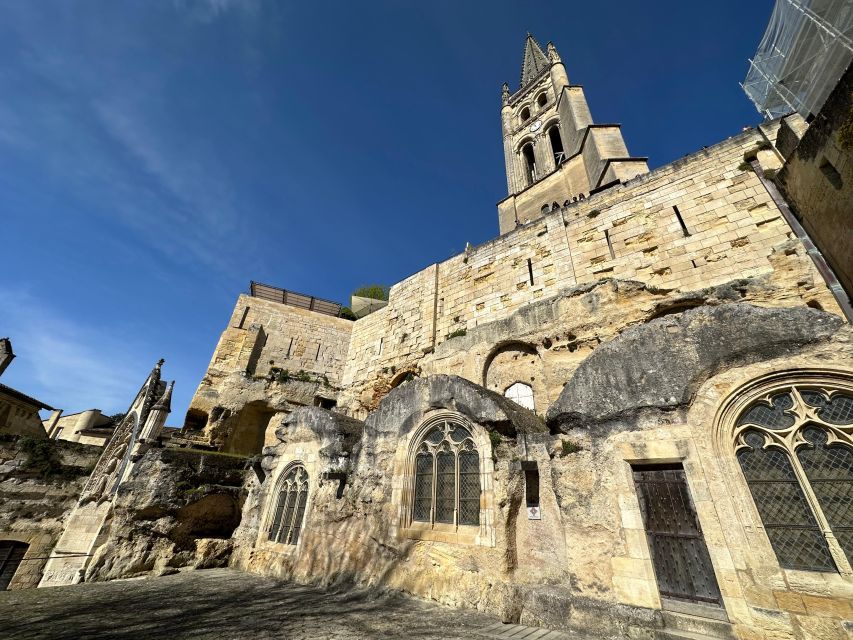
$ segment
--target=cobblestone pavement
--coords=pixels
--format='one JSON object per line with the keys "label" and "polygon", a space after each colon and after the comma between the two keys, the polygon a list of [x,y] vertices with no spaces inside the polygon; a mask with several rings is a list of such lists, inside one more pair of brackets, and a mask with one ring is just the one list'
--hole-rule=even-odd
{"label": "cobblestone pavement", "polygon": [[[473,611],[452,609],[401,595],[380,595],[358,590],[326,592],[318,589],[224,569],[187,572],[159,578],[118,581],[63,587],[0,592],[0,638],[7,640],[19,639],[84,640],[107,638],[121,640],[150,638],[171,639],[181,638],[323,640],[397,639],[404,640],[503,637],[509,626],[501,626],[495,617]],[[519,628],[519,638],[529,635]]]}

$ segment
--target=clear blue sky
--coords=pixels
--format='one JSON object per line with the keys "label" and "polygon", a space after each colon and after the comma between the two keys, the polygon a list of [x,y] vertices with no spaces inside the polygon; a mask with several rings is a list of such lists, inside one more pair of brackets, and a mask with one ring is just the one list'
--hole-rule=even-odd
{"label": "clear blue sky", "polygon": [[69,2],[0,1],[0,274],[0,336],[10,335],[18,357],[1,380],[69,413],[95,406],[108,413],[124,410],[157,358],[166,358],[165,375],[178,379],[170,424],[179,425],[237,297],[252,279],[342,302],[361,283],[391,283],[497,234],[496,202],[506,195],[499,118],[501,82],[517,87],[525,32],[556,43],[573,83],[584,85],[595,121],[621,123],[629,150],[657,167],[756,124],[760,118],[738,86],[769,18],[773,0],[617,2],[315,2],[210,0]]}

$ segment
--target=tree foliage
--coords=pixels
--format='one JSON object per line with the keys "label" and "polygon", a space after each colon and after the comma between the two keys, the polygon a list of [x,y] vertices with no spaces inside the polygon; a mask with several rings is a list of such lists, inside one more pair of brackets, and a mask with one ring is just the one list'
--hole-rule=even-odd
{"label": "tree foliage", "polygon": [[388,301],[389,287],[385,285],[374,284],[372,285],[368,285],[362,286],[355,290],[352,294],[354,296],[369,298],[379,300]]}

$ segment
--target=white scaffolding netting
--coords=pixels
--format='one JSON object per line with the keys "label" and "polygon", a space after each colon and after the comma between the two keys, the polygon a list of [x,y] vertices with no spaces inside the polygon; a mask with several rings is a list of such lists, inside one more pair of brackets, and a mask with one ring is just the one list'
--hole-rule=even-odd
{"label": "white scaffolding netting", "polygon": [[795,111],[806,117],[817,113],[853,58],[853,0],[777,0],[767,29],[741,86],[762,114],[769,119],[779,117]]}

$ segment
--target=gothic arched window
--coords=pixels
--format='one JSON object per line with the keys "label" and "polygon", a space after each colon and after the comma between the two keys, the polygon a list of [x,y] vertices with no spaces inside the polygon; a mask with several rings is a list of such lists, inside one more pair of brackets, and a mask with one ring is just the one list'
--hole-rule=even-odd
{"label": "gothic arched window", "polygon": [[507,388],[504,393],[505,397],[534,412],[535,408],[533,390],[531,386],[520,382],[516,382]]}
{"label": "gothic arched window", "polygon": [[527,181],[528,185],[533,184],[536,176],[536,167],[534,149],[532,143],[529,142],[522,147],[521,151],[524,167],[524,174]]}
{"label": "gothic arched window", "polygon": [[284,473],[278,484],[278,491],[272,514],[272,519],[268,529],[268,540],[275,542],[292,545],[297,545],[303,523],[307,500],[308,490],[308,475],[303,465],[296,465]]}
{"label": "gothic arched window", "polygon": [[541,108],[545,106],[547,102],[547,96],[546,92],[542,92],[537,98],[537,105]]}
{"label": "gothic arched window", "polygon": [[413,508],[413,520],[421,522],[476,526],[480,524],[480,496],[481,492],[479,455],[470,431],[457,422],[448,420],[440,423],[429,429],[418,445],[415,460],[415,474]]}
{"label": "gothic arched window", "polygon": [[547,134],[550,142],[555,164],[558,168],[565,160],[565,155],[560,134],[560,129],[558,124],[555,124],[548,129]]}
{"label": "gothic arched window", "polygon": [[520,112],[520,116],[521,122],[522,124],[526,122],[530,119],[531,115],[530,110],[527,106]]}
{"label": "gothic arched window", "polygon": [[853,563],[853,393],[829,387],[795,384],[771,393],[749,405],[738,417],[734,434],[737,457],[773,548],[781,566],[786,568],[819,571],[835,571],[840,553]]}

